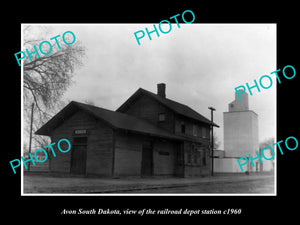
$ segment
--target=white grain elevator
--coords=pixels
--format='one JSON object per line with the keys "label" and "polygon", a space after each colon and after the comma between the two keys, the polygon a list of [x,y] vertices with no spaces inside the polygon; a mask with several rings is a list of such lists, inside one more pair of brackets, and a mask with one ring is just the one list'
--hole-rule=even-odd
{"label": "white grain elevator", "polygon": [[[216,172],[242,172],[238,164],[237,159],[241,157],[246,157],[250,154],[254,158],[258,155],[255,152],[259,150],[258,121],[258,116],[253,110],[249,110],[248,95],[246,92],[240,95],[241,100],[238,99],[237,93],[235,93],[235,100],[228,104],[228,112],[223,112],[224,130],[224,143],[225,157],[215,160],[216,167],[215,168]],[[254,160],[255,167],[252,166],[249,158],[248,165],[243,166],[243,171],[260,171],[260,160]]]}

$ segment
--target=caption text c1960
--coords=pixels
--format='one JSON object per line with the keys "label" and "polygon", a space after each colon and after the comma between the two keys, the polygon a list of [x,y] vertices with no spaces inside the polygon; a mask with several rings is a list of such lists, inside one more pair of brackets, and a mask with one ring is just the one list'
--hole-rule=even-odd
{"label": "caption text c1960", "polygon": [[122,210],[118,209],[101,209],[103,208],[95,209],[96,208],[91,209],[87,209],[79,208],[78,210],[74,209],[64,209],[59,213],[62,215],[96,215],[137,215],[141,216],[146,215],[186,215],[190,216],[197,215],[238,215],[242,213],[242,209],[241,208],[237,209],[232,208],[224,209],[186,209],[188,208],[182,209],[184,208],[176,209],[170,209],[166,208],[162,209],[157,209],[145,208],[137,210],[138,209],[126,209]]}

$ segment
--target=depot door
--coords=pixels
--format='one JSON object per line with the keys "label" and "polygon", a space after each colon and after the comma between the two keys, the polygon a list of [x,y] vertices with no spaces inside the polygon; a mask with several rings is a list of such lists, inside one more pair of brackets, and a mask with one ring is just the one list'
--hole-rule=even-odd
{"label": "depot door", "polygon": [[85,142],[78,143],[78,141],[74,140],[74,143],[77,143],[72,146],[71,163],[71,173],[78,174],[85,174],[86,172],[86,164],[87,146]]}
{"label": "depot door", "polygon": [[146,142],[148,143],[144,143],[142,147],[142,154],[141,171],[141,176],[151,176],[153,173],[153,152],[152,143],[150,142]]}

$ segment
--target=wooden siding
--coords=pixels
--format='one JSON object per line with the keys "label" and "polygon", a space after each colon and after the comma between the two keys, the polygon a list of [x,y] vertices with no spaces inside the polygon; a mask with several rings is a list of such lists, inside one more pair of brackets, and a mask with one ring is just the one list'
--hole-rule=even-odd
{"label": "wooden siding", "polygon": [[[190,176],[209,175],[211,161],[208,148],[209,138],[198,137],[201,144],[193,143],[186,140],[182,146],[179,142],[166,140],[159,138],[150,138],[146,135],[135,134],[131,132],[123,131],[115,131],[105,123],[96,119],[85,112],[79,110],[67,119],[58,127],[51,132],[51,143],[57,143],[60,139],[65,138],[69,140],[73,146],[73,138],[83,136],[74,134],[74,129],[86,129],[88,132],[87,137],[87,149],[86,174],[94,174],[104,176],[141,176],[142,152],[143,142],[151,140],[153,148],[153,175],[177,175]],[[147,120],[160,126],[170,130],[171,132],[178,131],[180,122],[184,117],[175,116],[171,111],[146,96],[141,98],[140,103],[136,102],[129,108],[127,113]],[[50,171],[59,172],[70,173],[71,163],[72,149],[67,153],[63,153],[58,150],[56,145],[53,146],[56,156],[56,158],[49,154]],[[199,161],[188,161],[189,155],[194,148],[199,149],[206,149],[206,163],[204,166],[201,158],[197,159]],[[182,135],[192,136],[192,126],[195,122],[186,118],[186,134]],[[166,122],[158,122],[158,113],[166,113]],[[183,151],[182,160],[178,164],[178,157],[180,149]],[[201,124],[199,124],[197,129],[201,129]]]}
{"label": "wooden siding", "polygon": [[167,141],[158,139],[154,141],[153,150],[153,174],[156,175],[175,175],[176,171],[176,158],[177,154],[176,149],[176,144],[172,142]]}
{"label": "wooden siding", "polygon": [[[192,137],[198,139],[199,142],[205,142],[209,141],[209,136],[210,130],[209,125],[177,114],[153,99],[145,95],[143,95],[130,105],[124,113],[130,114],[130,115],[144,119],[159,127],[163,128],[171,132],[181,136]],[[161,122],[158,121],[158,116],[161,112],[165,114],[165,121]],[[185,125],[185,132],[184,135],[181,131],[181,125],[182,121]],[[193,125],[196,126],[197,136],[193,136]]]}
{"label": "wooden siding", "polygon": [[[200,142],[202,142],[206,144],[209,142],[210,134],[210,128],[208,124],[201,123],[196,121],[182,116],[176,115],[175,118],[174,130],[176,135],[179,135],[185,137],[192,137]],[[185,133],[182,133],[181,128],[181,124],[184,123],[185,125]],[[197,127],[196,128],[196,136],[193,135],[193,126]]]}
{"label": "wooden siding", "polygon": [[[171,175],[171,174],[179,176],[205,176],[210,175],[210,168],[211,160],[209,154],[210,128],[208,124],[203,123],[175,113],[155,100],[145,95],[143,95],[130,105],[125,113],[144,119],[155,125],[165,129],[180,136],[187,137],[191,137],[197,140],[196,143],[185,141],[181,148],[179,143],[175,144],[175,142],[171,143],[166,141],[162,142],[156,140],[154,143],[153,160],[153,175]],[[161,113],[165,113],[165,122],[158,122],[158,115]],[[178,154],[182,147],[183,155],[182,163],[178,161]],[[185,133],[182,133],[181,128],[182,121],[185,125]],[[192,155],[192,162],[188,162],[188,154]],[[159,151],[168,152],[168,154],[159,154]],[[196,137],[193,133],[194,125],[196,129]],[[200,151],[200,153],[195,153],[194,147]],[[203,156],[206,159],[203,161]],[[141,152],[139,156],[141,158]],[[137,163],[133,164],[137,166]]]}
{"label": "wooden siding", "polygon": [[[161,104],[153,99],[145,95],[143,95],[130,105],[130,107],[124,113],[140,118],[144,119],[161,128],[168,130],[173,133],[174,131],[174,113],[166,107]],[[161,112],[165,114],[165,121],[161,122],[158,121],[158,116]]]}
{"label": "wooden siding", "polygon": [[148,137],[131,133],[123,132],[116,132],[115,137],[115,147],[114,176],[118,177],[123,175],[128,176],[141,176],[142,153],[143,143],[151,141],[153,148],[153,175],[175,175],[177,171],[176,166],[177,149],[179,148],[179,143],[172,142],[157,138],[153,138],[149,139]]}
{"label": "wooden siding", "polygon": [[[86,174],[111,175],[112,171],[112,161],[113,139],[113,133],[112,129],[102,122],[98,120],[86,113],[82,111],[78,111],[73,115],[65,121],[51,133],[51,141],[56,143],[62,138],[67,138],[73,146],[73,138],[81,136],[82,135],[74,135],[74,129],[87,129],[88,131],[87,151]],[[55,145],[54,149],[56,153],[56,157],[52,157],[50,163],[50,170],[54,172],[64,172],[69,173],[71,166],[71,156],[72,148],[69,152],[65,153],[60,152]]]}
{"label": "wooden siding", "polygon": [[210,175],[211,167],[211,162],[210,153],[208,145],[198,144],[199,143],[184,142],[184,163],[185,161],[184,170],[184,175],[185,177],[192,176],[208,176]]}
{"label": "wooden siding", "polygon": [[116,132],[115,135],[115,142],[114,165],[114,176],[116,177],[124,175],[127,176],[140,176],[141,172],[141,156],[143,139],[137,135],[126,133],[128,132]]}

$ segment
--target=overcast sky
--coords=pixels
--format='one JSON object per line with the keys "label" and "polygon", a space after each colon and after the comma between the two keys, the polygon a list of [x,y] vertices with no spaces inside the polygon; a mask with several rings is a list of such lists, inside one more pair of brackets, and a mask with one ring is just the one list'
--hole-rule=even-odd
{"label": "overcast sky", "polygon": [[[210,119],[209,105],[217,109],[214,114],[214,121],[221,127],[216,129],[216,133],[221,143],[220,149],[223,149],[223,112],[228,111],[228,104],[234,100],[234,88],[247,82],[254,84],[253,80],[258,79],[265,74],[269,75],[272,71],[276,70],[276,24],[185,24],[181,23],[179,28],[173,23],[171,33],[165,34],[160,33],[160,38],[154,32],[150,41],[147,36],[140,40],[141,45],[137,44],[133,33],[146,27],[151,30],[154,24],[95,24],[51,25],[53,34],[49,34],[49,39],[68,30],[73,32],[87,50],[84,65],[75,71],[73,83],[62,98],[67,101],[75,100],[81,102],[88,100],[93,102],[97,106],[109,109],[115,110],[140,87],[150,91],[156,93],[156,83],[166,82],[166,97],[187,105],[206,117]],[[262,89],[260,93],[253,89],[254,95],[249,97],[250,109],[256,112],[259,117],[259,140],[262,141],[270,137],[275,137],[276,127],[276,83],[274,78],[272,87],[268,89]]]}

